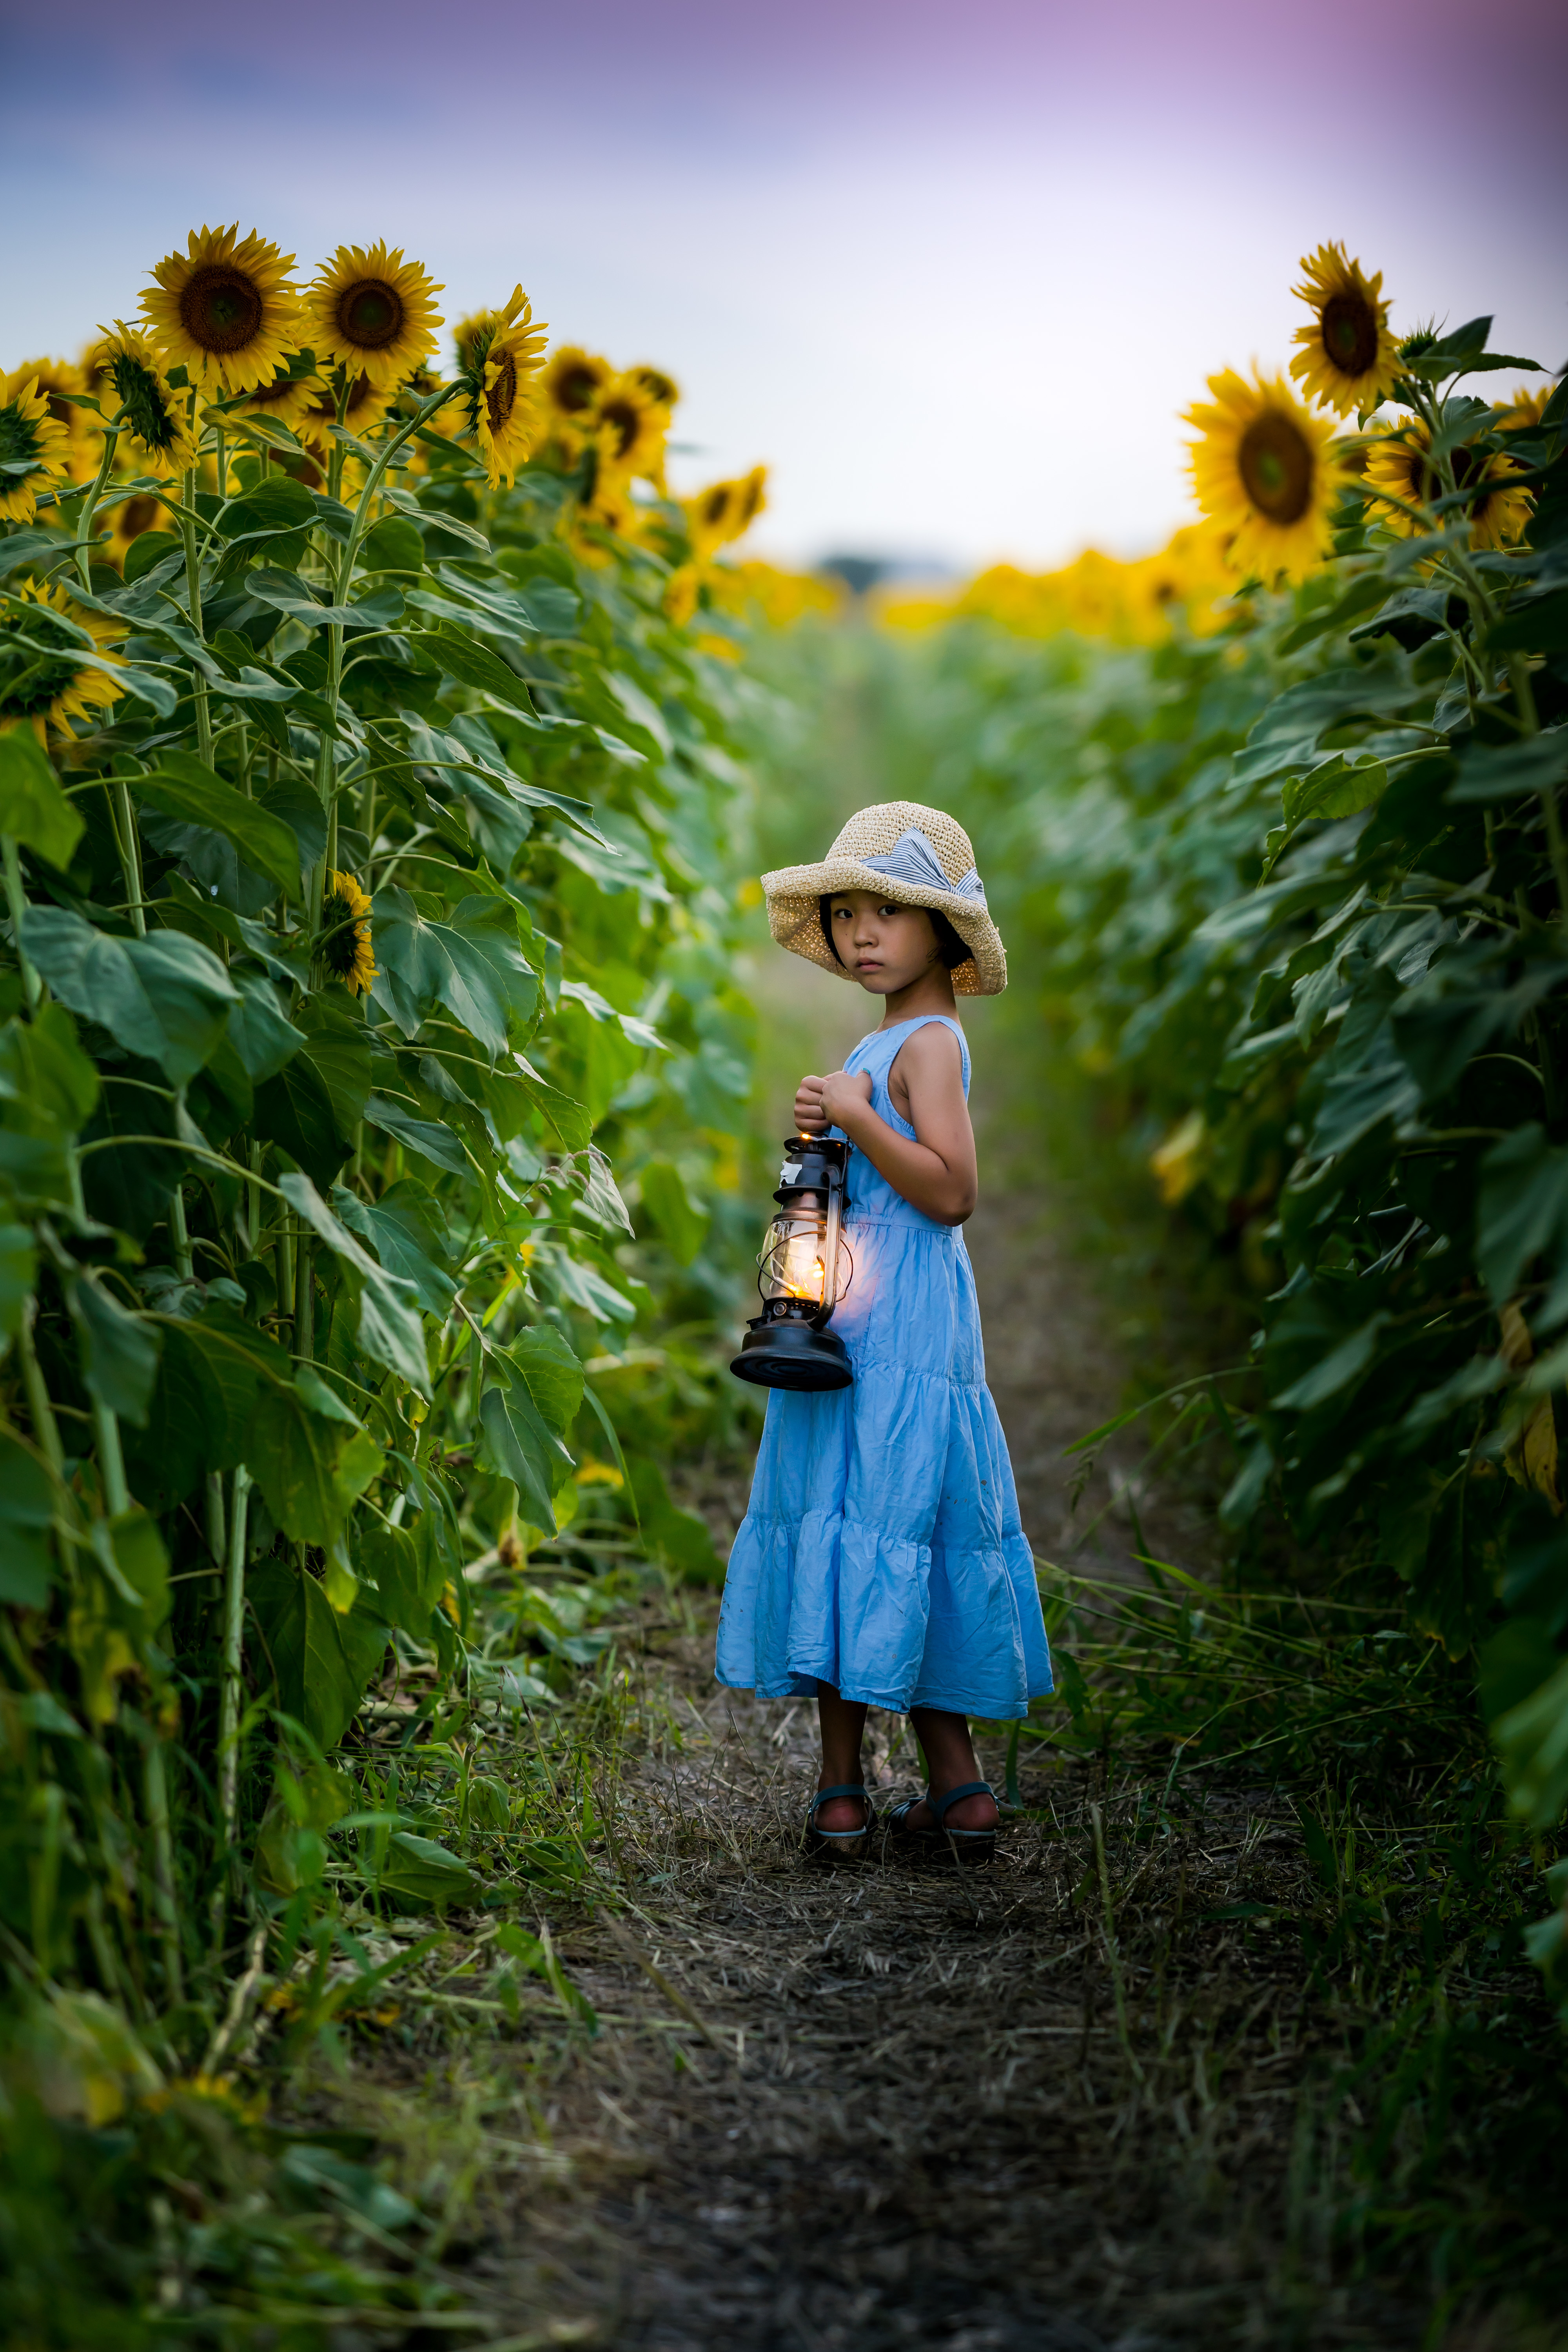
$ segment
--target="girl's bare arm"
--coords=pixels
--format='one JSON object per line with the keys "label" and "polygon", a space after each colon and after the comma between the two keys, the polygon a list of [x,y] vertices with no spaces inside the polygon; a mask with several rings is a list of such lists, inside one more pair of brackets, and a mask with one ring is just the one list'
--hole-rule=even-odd
{"label": "girl's bare arm", "polygon": [[906,1200],[938,1223],[957,1226],[972,1214],[978,1196],[975,1145],[963,1091],[961,1053],[957,1040],[949,1029],[934,1024],[914,1033],[896,1055],[893,1067],[907,1089],[909,1123],[917,1129],[914,1141],[903,1137],[870,1108],[871,1081],[866,1073],[803,1078],[795,1101],[796,1124],[810,1129],[837,1125]]}

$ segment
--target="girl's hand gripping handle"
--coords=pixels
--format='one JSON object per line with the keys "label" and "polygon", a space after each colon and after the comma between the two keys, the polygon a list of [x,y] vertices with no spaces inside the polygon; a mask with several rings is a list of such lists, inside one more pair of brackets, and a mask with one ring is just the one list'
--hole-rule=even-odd
{"label": "girl's hand gripping handle", "polygon": [[797,1131],[804,1135],[825,1132],[834,1125],[844,1126],[843,1113],[869,1104],[872,1097],[872,1080],[868,1073],[847,1074],[841,1070],[824,1076],[808,1075],[801,1080],[795,1097],[794,1114]]}

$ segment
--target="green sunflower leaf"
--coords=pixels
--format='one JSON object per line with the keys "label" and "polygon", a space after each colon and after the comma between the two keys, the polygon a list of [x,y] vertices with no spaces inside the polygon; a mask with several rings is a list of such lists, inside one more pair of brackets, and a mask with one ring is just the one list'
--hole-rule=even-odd
{"label": "green sunflower leaf", "polygon": [[507,899],[474,896],[462,898],[447,921],[426,919],[407,892],[395,887],[378,892],[373,904],[373,939],[378,975],[373,993],[410,1038],[439,1003],[496,1058],[506,1050],[510,1027],[526,1025],[538,1005],[539,982],[521,949],[516,913]]}
{"label": "green sunflower leaf", "polygon": [[170,816],[218,830],[233,843],[247,863],[296,898],[301,892],[300,847],[289,826],[260,803],[247,798],[191,754],[171,750],[161,753],[159,768],[130,781],[134,796]]}
{"label": "green sunflower leaf", "polygon": [[306,1175],[298,1172],[282,1174],[279,1186],[299,1214],[338,1257],[361,1301],[357,1339],[363,1352],[401,1377],[423,1395],[431,1394],[423,1325],[417,1310],[415,1286],[377,1263],[325,1204]]}
{"label": "green sunflower leaf", "polygon": [[18,724],[0,732],[0,834],[10,835],[60,871],[67,867],[84,829],[83,819],[61,789],[52,766],[29,727]]}
{"label": "green sunflower leaf", "polygon": [[65,908],[30,906],[23,918],[23,945],[56,994],[79,1016],[98,1022],[128,1051],[157,1063],[176,1087],[189,1081],[215,1052],[239,993],[218,959],[199,942],[177,931],[161,930],[138,940],[112,937]]}

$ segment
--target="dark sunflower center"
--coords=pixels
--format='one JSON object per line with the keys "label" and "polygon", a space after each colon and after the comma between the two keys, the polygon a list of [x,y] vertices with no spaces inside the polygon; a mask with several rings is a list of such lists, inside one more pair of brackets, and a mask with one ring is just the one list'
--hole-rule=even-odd
{"label": "dark sunflower center", "polygon": [[345,339],[360,350],[381,350],[395,341],[403,327],[405,314],[404,302],[396,289],[385,280],[367,279],[354,282],[340,295],[337,309],[338,324]]}
{"label": "dark sunflower center", "polygon": [[1296,523],[1306,511],[1311,494],[1313,466],[1312,450],[1298,427],[1287,417],[1277,413],[1264,413],[1248,426],[1240,442],[1238,463],[1242,479],[1251,503],[1270,521],[1284,527]]}
{"label": "dark sunflower center", "polygon": [[226,263],[197,267],[181,294],[179,305],[182,323],[189,335],[202,349],[221,355],[240,351],[255,340],[264,322],[264,303],[260,289],[247,273]]}
{"label": "dark sunflower center", "polygon": [[151,450],[166,450],[175,439],[175,425],[171,404],[164,396],[155,377],[128,354],[121,353],[112,361],[109,371],[132,435]]}
{"label": "dark sunflower center", "polygon": [[595,372],[584,365],[564,370],[555,382],[555,397],[558,406],[571,415],[580,414],[590,406],[597,391],[599,379]]}
{"label": "dark sunflower center", "polygon": [[611,429],[614,438],[614,455],[617,459],[625,457],[637,439],[640,423],[640,413],[633,403],[623,401],[612,401],[605,404],[601,412],[602,419]]}
{"label": "dark sunflower center", "polygon": [[636,371],[637,378],[656,402],[666,406],[673,406],[677,397],[677,389],[672,380],[657,369],[646,367]]}
{"label": "dark sunflower center", "polygon": [[[26,719],[47,712],[58,697],[67,691],[80,675],[81,663],[74,655],[73,643],[57,618],[36,605],[22,614],[14,613],[0,627],[0,654],[5,656],[5,668],[10,672],[0,684],[0,720]],[[33,649],[38,646],[61,648],[61,658],[54,659]],[[6,641],[24,635],[33,644],[14,646]]]}
{"label": "dark sunflower center", "polygon": [[509,354],[503,357],[493,381],[487,385],[485,394],[489,427],[493,434],[502,431],[510,420],[517,401],[518,379],[514,359]]}
{"label": "dark sunflower center", "polygon": [[1363,375],[1373,366],[1378,351],[1378,320],[1373,306],[1359,294],[1342,292],[1330,297],[1321,312],[1321,334],[1324,347],[1334,366],[1342,373],[1353,377]]}
{"label": "dark sunflower center", "polygon": [[702,521],[711,528],[717,527],[725,518],[730,504],[730,494],[728,488],[721,487],[710,490],[703,499],[700,510]]}
{"label": "dark sunflower center", "polygon": [[[16,403],[13,402],[0,411],[0,464],[8,467],[31,467],[38,462],[38,443],[34,423],[22,415]],[[3,486],[6,487],[17,477],[10,476]]]}

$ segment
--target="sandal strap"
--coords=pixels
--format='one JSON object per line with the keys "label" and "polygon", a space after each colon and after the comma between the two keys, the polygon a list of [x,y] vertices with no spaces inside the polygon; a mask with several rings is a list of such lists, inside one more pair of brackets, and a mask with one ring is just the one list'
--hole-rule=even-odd
{"label": "sandal strap", "polygon": [[[842,1798],[858,1798],[864,1801],[868,1813],[870,1810],[870,1798],[864,1785],[838,1784],[819,1790],[816,1793],[808,1813],[808,1825],[816,1828],[817,1812],[825,1802]],[[864,1833],[863,1830],[853,1832],[818,1832],[822,1835],[858,1836]]]}
{"label": "sandal strap", "polygon": [[[939,1829],[946,1832],[946,1813],[952,1805],[969,1796],[983,1794],[994,1798],[994,1791],[987,1781],[977,1780],[955,1787],[939,1798],[927,1794],[933,1818]],[[974,1832],[953,1831],[946,1833],[954,1835],[992,1836],[993,1831]]]}

